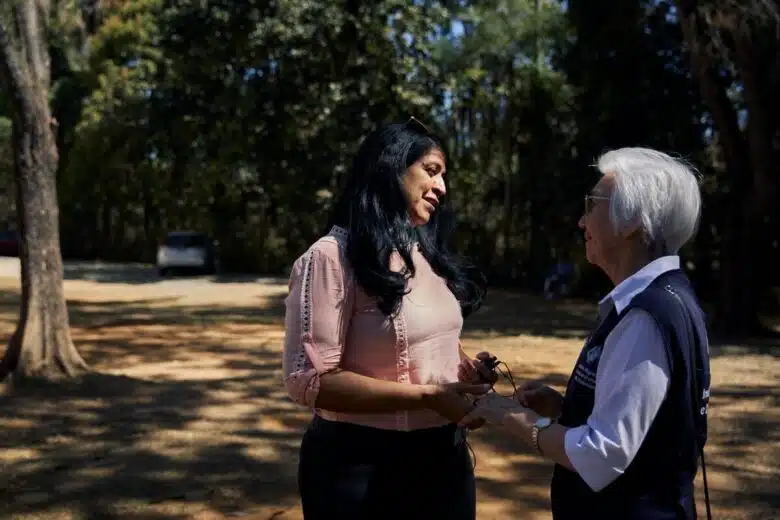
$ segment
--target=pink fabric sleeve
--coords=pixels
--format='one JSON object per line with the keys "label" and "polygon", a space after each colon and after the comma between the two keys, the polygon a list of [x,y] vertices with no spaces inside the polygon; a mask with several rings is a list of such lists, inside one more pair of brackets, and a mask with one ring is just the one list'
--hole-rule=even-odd
{"label": "pink fabric sleeve", "polygon": [[344,341],[352,313],[353,303],[348,276],[341,263],[338,250],[334,246],[333,250],[312,249],[296,261],[291,274],[288,295],[286,299],[285,334],[283,365],[284,383],[289,396],[297,403],[314,408],[319,388],[319,376],[338,367],[343,350]]}

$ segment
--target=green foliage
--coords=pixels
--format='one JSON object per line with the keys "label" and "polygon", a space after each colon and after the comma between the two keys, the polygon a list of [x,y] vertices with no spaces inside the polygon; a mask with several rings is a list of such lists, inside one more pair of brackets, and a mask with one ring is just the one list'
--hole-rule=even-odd
{"label": "green foliage", "polygon": [[[581,257],[577,226],[583,194],[597,178],[591,164],[602,150],[629,144],[672,150],[693,159],[705,175],[708,201],[718,201],[731,182],[718,169],[720,157],[707,110],[702,104],[683,49],[681,33],[670,2],[631,1],[618,4],[570,0],[565,4],[546,0],[418,1],[200,0],[113,0],[86,11],[87,2],[60,1],[53,33],[53,104],[60,127],[60,196],[65,254],[152,261],[157,241],[168,231],[187,227],[209,231],[219,240],[226,267],[280,273],[326,226],[328,213],[358,142],[378,122],[416,117],[441,133],[447,145],[449,193],[461,216],[459,246],[486,266],[494,282],[538,285],[549,266],[560,256]],[[703,248],[689,253],[701,264],[714,264],[723,222],[715,215],[708,217]],[[730,76],[734,103],[741,104],[739,80]],[[762,53],[778,52],[776,43],[768,43]]]}

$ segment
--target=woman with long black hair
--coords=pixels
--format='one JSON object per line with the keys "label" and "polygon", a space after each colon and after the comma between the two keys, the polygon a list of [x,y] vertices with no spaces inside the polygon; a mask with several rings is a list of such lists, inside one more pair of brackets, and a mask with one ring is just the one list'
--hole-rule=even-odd
{"label": "woman with long black hair", "polygon": [[345,186],[335,208],[329,232],[310,247],[293,265],[286,305],[286,333],[283,371],[286,389],[293,400],[315,411],[300,448],[299,487],[306,520],[337,520],[383,518],[470,520],[475,518],[475,479],[464,430],[456,425],[474,406],[467,395],[487,392],[487,385],[458,382],[458,365],[464,357],[459,341],[464,317],[478,308],[487,291],[484,277],[470,264],[447,248],[448,239],[453,229],[453,216],[446,203],[447,157],[441,144],[422,124],[413,119],[406,123],[381,126],[366,137],[359,148]]}

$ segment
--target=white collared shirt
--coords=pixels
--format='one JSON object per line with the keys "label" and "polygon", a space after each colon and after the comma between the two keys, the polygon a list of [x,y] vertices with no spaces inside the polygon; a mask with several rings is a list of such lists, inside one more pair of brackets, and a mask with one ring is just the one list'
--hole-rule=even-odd
{"label": "white collared shirt", "polygon": [[[671,370],[661,331],[653,317],[643,309],[631,309],[619,322],[606,338],[597,370],[594,408],[585,425],[569,429],[565,436],[565,451],[575,470],[594,491],[600,491],[624,473],[638,452],[665,398],[671,379]],[[616,286],[599,304],[600,313],[614,305],[617,312],[622,312],[631,302],[634,297],[643,291],[660,275],[680,267],[679,256],[664,256],[653,261]]]}

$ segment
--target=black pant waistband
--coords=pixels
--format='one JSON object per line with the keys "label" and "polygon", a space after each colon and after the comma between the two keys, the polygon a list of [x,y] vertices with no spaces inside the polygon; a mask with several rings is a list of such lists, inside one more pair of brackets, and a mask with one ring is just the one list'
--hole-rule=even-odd
{"label": "black pant waistband", "polygon": [[426,446],[457,446],[466,440],[466,431],[455,424],[449,424],[441,426],[407,431],[384,429],[340,421],[332,421],[315,414],[309,427],[310,431],[316,435],[331,436],[336,436],[343,440],[353,439],[357,443],[368,443],[376,445],[409,445],[417,447]]}

